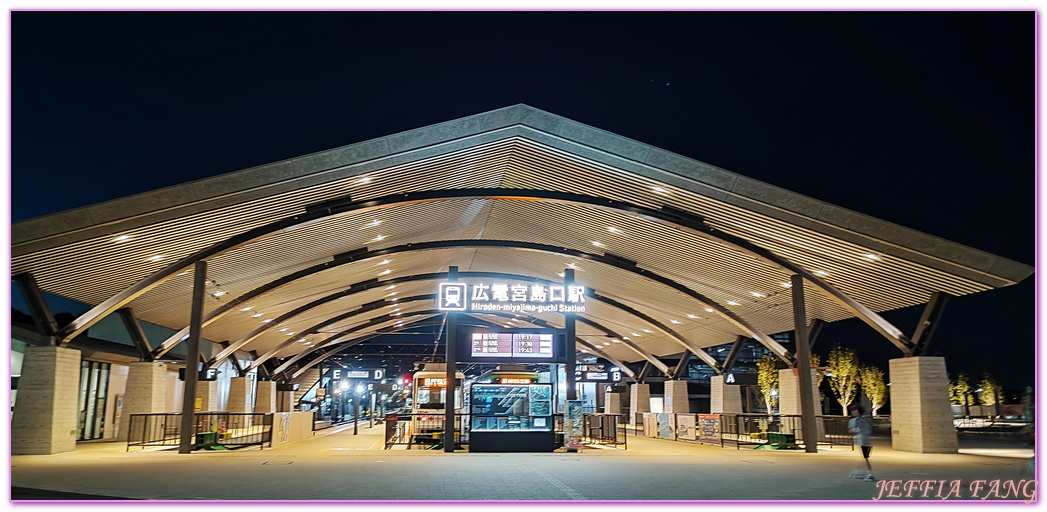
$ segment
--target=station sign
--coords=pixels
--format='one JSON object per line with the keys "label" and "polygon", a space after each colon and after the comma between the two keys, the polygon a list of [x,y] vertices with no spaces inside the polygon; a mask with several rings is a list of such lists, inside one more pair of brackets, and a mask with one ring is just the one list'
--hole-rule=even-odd
{"label": "station sign", "polygon": [[363,370],[345,370],[343,374],[343,369],[332,369],[332,379],[365,379],[382,380],[385,376],[385,369]]}
{"label": "station sign", "polygon": [[553,285],[508,283],[504,282],[487,282],[475,283],[445,282],[438,285],[438,310],[445,311],[497,312],[537,314],[549,312],[560,313],[585,313],[585,299],[586,287],[579,285]]}
{"label": "station sign", "polygon": [[737,385],[754,386],[758,384],[758,375],[754,373],[729,373],[724,374],[724,385]]}

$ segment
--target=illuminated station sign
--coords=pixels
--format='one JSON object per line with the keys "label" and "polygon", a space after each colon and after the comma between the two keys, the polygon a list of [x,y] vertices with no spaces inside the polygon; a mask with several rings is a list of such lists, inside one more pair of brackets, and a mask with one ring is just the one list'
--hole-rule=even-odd
{"label": "illuminated station sign", "polygon": [[585,313],[585,287],[578,285],[558,285],[491,283],[471,283],[445,282],[438,285],[438,309],[444,311],[497,312],[536,314],[548,312],[561,313]]}
{"label": "illuminated station sign", "polygon": [[471,336],[471,356],[479,358],[487,357],[536,358],[554,358],[554,333],[482,332],[473,332]]}

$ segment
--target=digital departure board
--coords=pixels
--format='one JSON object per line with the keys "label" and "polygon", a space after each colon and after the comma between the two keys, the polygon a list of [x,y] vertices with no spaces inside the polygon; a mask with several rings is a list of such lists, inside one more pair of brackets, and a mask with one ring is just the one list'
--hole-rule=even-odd
{"label": "digital departure board", "polygon": [[474,332],[471,336],[471,356],[475,357],[520,358],[547,358],[552,359],[554,355],[554,333],[482,332]]}

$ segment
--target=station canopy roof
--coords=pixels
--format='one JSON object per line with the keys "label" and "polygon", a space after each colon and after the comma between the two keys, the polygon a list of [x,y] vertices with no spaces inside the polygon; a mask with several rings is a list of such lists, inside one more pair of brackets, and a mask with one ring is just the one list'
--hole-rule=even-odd
{"label": "station canopy roof", "polygon": [[[1014,284],[1032,273],[1032,267],[848,210],[521,104],[426,127],[12,224],[12,275],[31,272],[42,290],[97,306],[61,333],[65,342],[119,307],[130,307],[138,318],[185,333],[190,320],[194,259],[208,260],[204,336],[281,359],[331,342],[354,343],[381,329],[398,329],[437,316],[434,294],[448,267],[457,265],[462,282],[478,282],[478,272],[513,274],[499,279],[513,283],[525,277],[560,283],[565,269],[574,268],[576,282],[589,292],[578,326],[579,349],[630,362],[728,343],[743,335],[766,343],[769,334],[793,330],[792,292],[787,286],[794,274],[804,275],[807,318],[829,322],[859,316],[902,349],[905,336],[876,313],[927,303],[934,291],[959,296]],[[543,313],[537,318],[554,326],[564,325],[560,313]],[[526,316],[512,321],[518,327],[534,326]],[[508,320],[477,314],[499,325]]]}

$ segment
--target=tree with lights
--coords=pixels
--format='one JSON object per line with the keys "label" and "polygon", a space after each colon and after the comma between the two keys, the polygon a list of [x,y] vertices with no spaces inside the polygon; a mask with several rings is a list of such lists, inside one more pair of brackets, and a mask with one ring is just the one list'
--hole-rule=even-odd
{"label": "tree with lights", "polygon": [[837,345],[828,353],[827,368],[827,376],[834,394],[846,413],[849,405],[854,399],[860,384],[859,373],[859,363],[855,350]]}
{"label": "tree with lights", "polygon": [[965,397],[970,391],[970,385],[968,380],[968,376],[964,373],[957,373],[955,380],[949,382],[949,388],[951,403],[957,405],[965,405]]}
{"label": "tree with lights", "polygon": [[1003,390],[998,383],[987,371],[983,371],[981,379],[978,384],[977,394],[980,405],[996,405],[998,393]]}
{"label": "tree with lights", "polygon": [[884,378],[884,371],[878,367],[872,366],[861,366],[859,372],[861,386],[864,391],[871,402],[871,411],[873,416],[876,416],[877,410],[885,404],[887,393],[887,387]]}
{"label": "tree with lights", "polygon": [[765,354],[757,363],[758,375],[758,387],[766,405],[768,414],[773,414],[778,404],[779,372],[778,372],[781,367],[779,359],[769,354]]}

